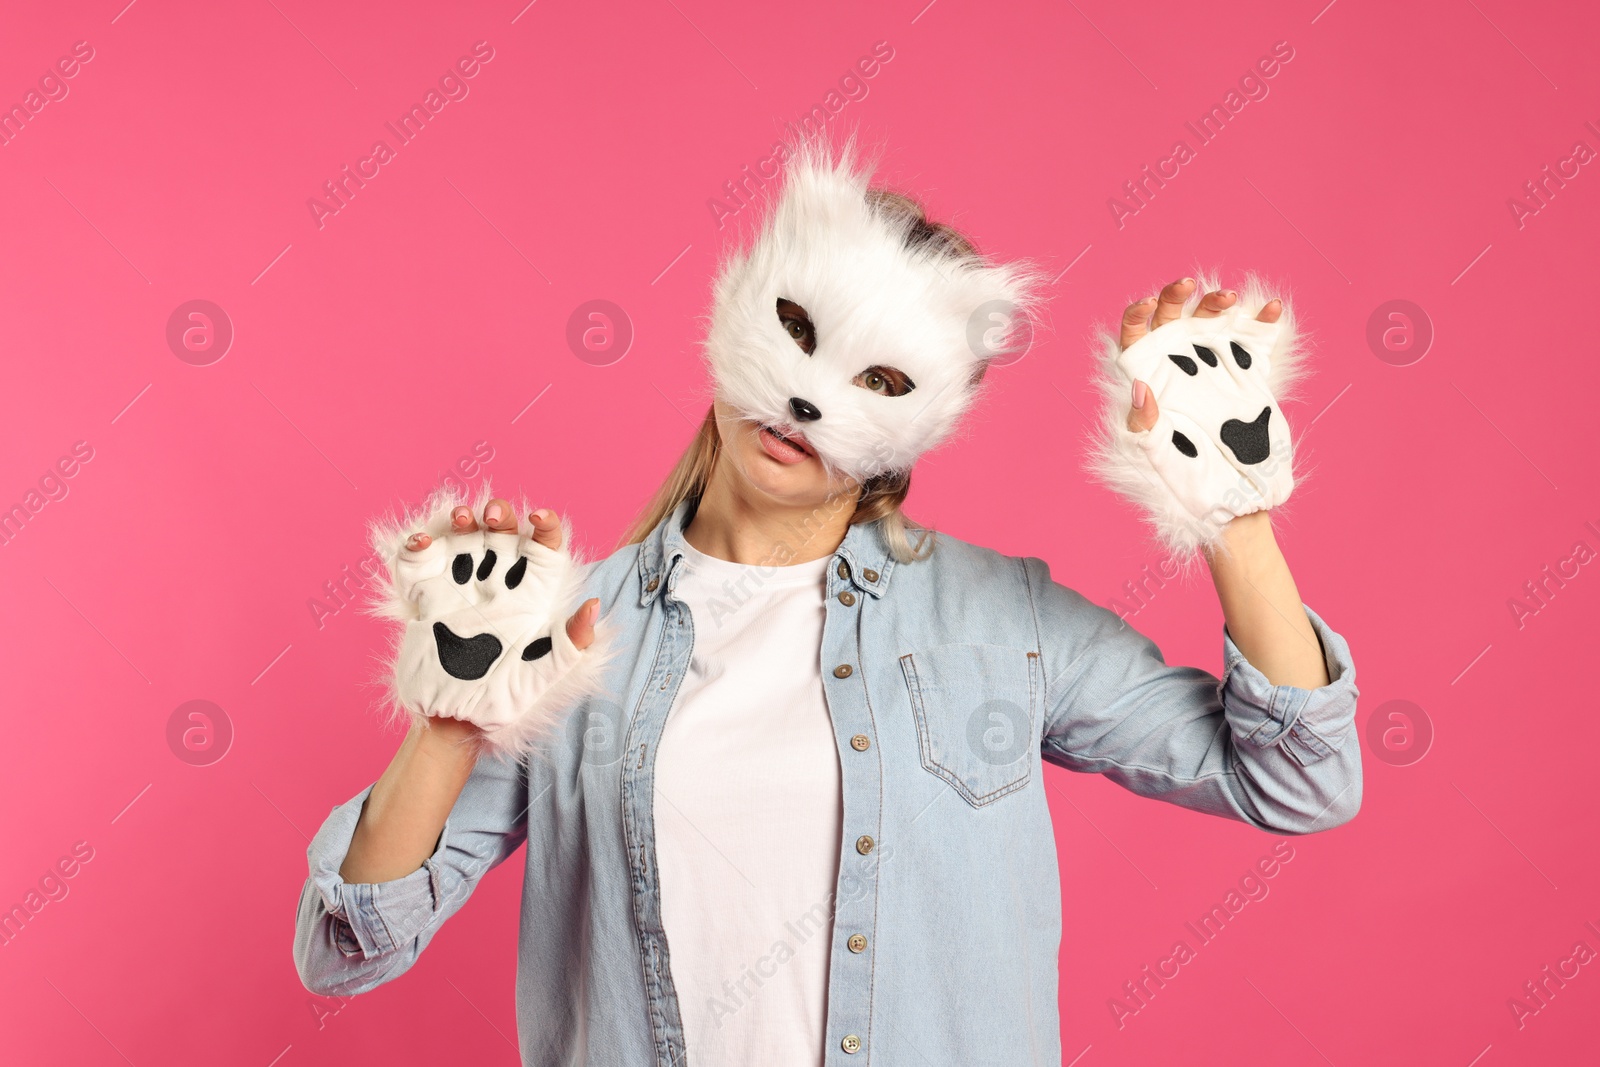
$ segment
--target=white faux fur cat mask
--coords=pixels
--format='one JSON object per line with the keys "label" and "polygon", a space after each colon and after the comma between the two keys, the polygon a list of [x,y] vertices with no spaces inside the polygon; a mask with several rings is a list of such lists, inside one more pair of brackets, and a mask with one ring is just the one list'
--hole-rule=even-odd
{"label": "white faux fur cat mask", "polygon": [[870,191],[867,171],[854,165],[848,146],[836,163],[824,147],[801,145],[787,163],[781,192],[751,246],[731,256],[718,275],[705,351],[719,398],[746,417],[786,437],[799,433],[830,472],[861,480],[909,469],[918,457],[947,437],[974,399],[986,363],[1015,353],[1034,302],[1035,275],[1027,266],[994,264],[974,253],[953,231],[930,225],[907,199]]}

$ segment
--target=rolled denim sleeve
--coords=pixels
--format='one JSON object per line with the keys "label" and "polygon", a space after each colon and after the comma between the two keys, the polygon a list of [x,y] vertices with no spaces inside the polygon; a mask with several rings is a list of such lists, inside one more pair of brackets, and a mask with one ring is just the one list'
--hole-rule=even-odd
{"label": "rolled denim sleeve", "polygon": [[307,849],[309,872],[299,903],[294,950],[297,969],[307,990],[324,995],[348,995],[365,992],[403,973],[414,964],[443,923],[463,905],[483,875],[514,852],[526,837],[526,780],[516,763],[487,757],[480,760],[446,822],[434,850],[417,870],[393,881],[371,884],[346,882],[339,873],[372,786],[332,810]]}
{"label": "rolled denim sleeve", "polygon": [[1354,664],[1347,642],[1308,607],[1304,610],[1320,642],[1330,682],[1314,690],[1272,683],[1243,656],[1224,627],[1222,679],[1197,668],[1167,665],[1156,645],[1112,612],[1053,582],[1043,561],[1028,560],[1028,577],[1038,623],[1044,679],[1043,757],[1069,769],[1103,774],[1136,793],[1281,833],[1302,834],[1331,828],[1353,819],[1361,803],[1362,771],[1355,721],[1358,694]]}
{"label": "rolled denim sleeve", "polygon": [[1224,626],[1224,671],[1220,696],[1235,736],[1258,748],[1279,744],[1303,766],[1337,755],[1347,742],[1354,744],[1354,721],[1358,692],[1355,685],[1355,670],[1347,642],[1307,606],[1304,610],[1319,640],[1330,682],[1312,691],[1289,685],[1275,686],[1245,658]]}

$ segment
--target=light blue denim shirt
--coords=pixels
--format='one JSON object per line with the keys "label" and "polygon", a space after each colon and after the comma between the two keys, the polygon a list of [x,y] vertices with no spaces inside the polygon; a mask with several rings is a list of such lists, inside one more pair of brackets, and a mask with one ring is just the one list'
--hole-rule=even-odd
{"label": "light blue denim shirt", "polygon": [[[1061,925],[1057,859],[1040,760],[1107,776],[1135,792],[1280,833],[1303,834],[1343,824],[1358,812],[1362,792],[1354,668],[1346,642],[1310,611],[1332,682],[1316,690],[1271,685],[1224,634],[1224,678],[1165,663],[1157,647],[1112,613],[1053,581],[1041,559],[1008,557],[941,534],[929,559],[896,563],[874,524],[853,525],[827,568],[821,673],[842,769],[843,833],[836,888],[824,1044],[829,1067],[933,1062],[973,1067],[1059,1064],[1058,949]],[[622,649],[609,669],[610,695],[574,708],[564,729],[528,761],[480,759],[428,861],[417,872],[386,884],[347,884],[338,875],[368,790],[333,810],[308,849],[310,874],[300,901],[294,956],[306,987],[324,995],[358,994],[405,973],[486,872],[526,842],[517,986],[522,1062],[533,1067],[690,1067],[662,922],[652,812],[655,749],[689,664],[697,621],[673,594],[684,549],[684,506],[644,541],[592,566],[585,596],[599,596]]]}

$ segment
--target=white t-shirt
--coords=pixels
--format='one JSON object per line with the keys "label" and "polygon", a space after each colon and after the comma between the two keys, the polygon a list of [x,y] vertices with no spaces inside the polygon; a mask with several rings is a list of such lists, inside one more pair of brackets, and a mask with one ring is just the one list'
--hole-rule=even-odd
{"label": "white t-shirt", "polygon": [[826,997],[842,819],[840,767],[835,735],[824,697],[820,662],[826,569],[831,557],[788,567],[747,566],[709,557],[689,546],[674,592],[690,608],[695,641],[688,673],[665,726],[655,766],[655,835],[663,922],[691,1067],[818,1067],[823,1061]]}

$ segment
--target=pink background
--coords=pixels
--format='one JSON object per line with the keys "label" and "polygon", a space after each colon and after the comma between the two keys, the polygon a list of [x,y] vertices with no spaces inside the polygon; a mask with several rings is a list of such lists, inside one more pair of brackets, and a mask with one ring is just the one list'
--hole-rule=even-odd
{"label": "pink background", "polygon": [[[1088,328],[1166,280],[1206,267],[1261,270],[1285,287],[1320,344],[1315,377],[1289,412],[1315,470],[1278,526],[1306,600],[1349,638],[1359,664],[1367,793],[1353,825],[1293,843],[1294,857],[1230,926],[1120,1028],[1108,1005],[1275,843],[1252,829],[1137,799],[1100,780],[1047,769],[1063,868],[1062,1032],[1065,1062],[1502,1065],[1595,1062],[1600,966],[1586,965],[1520,1026],[1507,1001],[1583,942],[1600,951],[1600,864],[1594,856],[1595,645],[1600,491],[1589,397],[1600,387],[1591,316],[1600,165],[1567,163],[1576,141],[1600,149],[1599,17],[1592,4],[1515,2],[1151,4],[824,3],[780,12],[714,1],[323,6],[299,0],[222,5],[107,2],[18,8],[0,39],[0,103],[18,103],[79,40],[94,54],[0,151],[6,253],[0,259],[0,506],[38,507],[0,548],[6,743],[0,747],[0,907],[56,893],[0,950],[0,1060],[27,1064],[511,1063],[518,862],[496,870],[405,979],[343,1004],[302,990],[289,951],[308,833],[383,768],[398,739],[378,726],[370,680],[383,631],[351,607],[316,615],[324,584],[364,557],[364,522],[454,470],[570,512],[591,551],[606,551],[676,455],[707,400],[695,343],[723,230],[707,202],[814,105],[888,149],[883,173],[1003,256],[1030,256],[1061,275],[1036,347],[1002,372],[962,440],[921,465],[911,511],[959,537],[1050,560],[1057,578],[1105,604],[1160,558],[1131,512],[1081,475]],[[494,50],[467,87],[320,229],[308,204],[478,42]],[[1205,580],[1166,583],[1131,618],[1177,661],[1219,668],[1220,612]],[[196,367],[167,345],[168,317],[194,298],[221,306],[236,334],[223,359]],[[213,701],[235,735],[221,760],[193,766],[168,745],[168,719],[187,700]],[[578,358],[565,340],[569,315],[594,298],[619,304],[636,332],[630,350]],[[1187,129],[1283,40],[1293,54],[1208,145]],[[1435,335],[1425,356],[1368,344],[1368,320],[1390,300],[1412,301]],[[1182,138],[1195,156],[1119,226],[1107,202]],[[1402,730],[1375,744],[1366,723],[1389,700],[1413,701],[1434,733],[1422,760]],[[1570,176],[1522,218],[1508,204],[1548,165]],[[1519,618],[1507,604],[1549,565],[1568,576]],[[893,58],[828,99],[879,41]],[[46,877],[76,846],[93,856],[58,883]]]}

